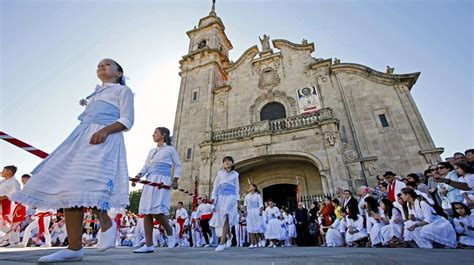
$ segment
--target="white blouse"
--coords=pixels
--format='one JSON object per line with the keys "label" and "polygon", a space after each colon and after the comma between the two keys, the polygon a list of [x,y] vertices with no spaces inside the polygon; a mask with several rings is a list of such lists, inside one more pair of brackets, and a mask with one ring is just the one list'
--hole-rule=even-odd
{"label": "white blouse", "polygon": [[176,150],[173,146],[169,146],[163,143],[163,146],[151,149],[146,159],[143,167],[139,173],[139,176],[145,176],[152,166],[156,163],[162,163],[167,164],[174,167],[173,174],[175,178],[180,178],[182,174],[182,166],[181,161],[178,154]]}
{"label": "white blouse", "polygon": [[244,205],[245,206],[247,207],[247,210],[250,209],[258,208],[259,209],[264,207],[262,196],[259,193],[255,192],[254,193],[250,193],[245,196]]}
{"label": "white blouse", "polygon": [[102,86],[97,86],[94,93],[92,97],[88,99],[88,104],[98,100],[101,100],[109,103],[119,108],[120,112],[120,117],[117,121],[124,125],[128,131],[133,126],[134,120],[134,95],[130,88],[123,86],[119,84],[110,83],[106,83]]}
{"label": "white blouse", "polygon": [[217,194],[218,187],[222,184],[227,183],[232,185],[235,186],[235,193],[236,199],[237,201],[240,197],[239,184],[239,174],[235,171],[233,170],[229,172],[223,169],[218,171],[216,178],[214,181],[213,189],[211,199],[216,200],[217,198]]}
{"label": "white blouse", "polygon": [[408,208],[409,214],[410,214],[414,215],[418,222],[419,221],[424,221],[428,223],[429,223],[433,222],[434,218],[432,213],[432,209],[430,205],[427,202],[416,199],[413,204],[415,204],[413,208],[409,206]]}

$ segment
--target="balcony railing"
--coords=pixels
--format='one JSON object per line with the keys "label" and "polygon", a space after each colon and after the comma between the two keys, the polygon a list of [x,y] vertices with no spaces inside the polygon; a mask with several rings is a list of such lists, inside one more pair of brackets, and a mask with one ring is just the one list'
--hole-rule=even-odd
{"label": "balcony railing", "polygon": [[251,125],[240,127],[214,132],[212,134],[212,141],[221,141],[241,139],[244,138],[259,134],[280,132],[282,131],[315,126],[323,121],[333,119],[333,113],[331,108],[325,108],[311,114],[300,115],[271,121],[267,120],[258,122]]}

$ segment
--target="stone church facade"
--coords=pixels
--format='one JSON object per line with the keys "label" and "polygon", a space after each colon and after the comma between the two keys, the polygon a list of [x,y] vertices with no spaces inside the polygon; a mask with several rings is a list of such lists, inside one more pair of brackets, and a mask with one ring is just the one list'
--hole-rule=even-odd
{"label": "stone church facade", "polygon": [[[443,149],[436,147],[410,93],[420,73],[394,74],[393,69],[388,67],[386,72],[380,72],[363,65],[351,63],[342,63],[337,59],[313,58],[314,44],[304,40],[300,44],[281,39],[272,39],[266,35],[260,38],[261,49],[256,45],[249,48],[234,62],[228,57],[232,44],[225,32],[224,24],[213,9],[209,15],[200,20],[198,26],[187,32],[190,40],[188,53],[180,59],[180,71],[181,81],[174,128],[174,143],[183,161],[183,177],[180,181],[180,186],[193,191],[194,179],[199,177],[199,193],[209,195],[217,172],[222,166],[222,157],[229,155],[235,159],[235,166],[240,175],[240,191],[242,195],[246,192],[248,182],[255,183],[263,193],[264,197],[283,200],[289,196],[294,196],[294,189],[297,182],[302,195],[333,193],[336,187],[356,189],[359,185],[375,184],[375,176],[390,170],[402,175],[414,172],[422,172],[429,164],[439,161]],[[173,202],[192,199],[174,191]]]}

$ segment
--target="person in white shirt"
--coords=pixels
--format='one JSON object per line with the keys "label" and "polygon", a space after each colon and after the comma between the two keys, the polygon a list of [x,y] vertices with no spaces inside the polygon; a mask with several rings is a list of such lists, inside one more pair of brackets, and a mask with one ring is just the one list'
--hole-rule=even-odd
{"label": "person in white shirt", "polygon": [[230,247],[232,243],[232,238],[231,227],[238,224],[238,209],[240,200],[239,185],[239,174],[234,169],[234,161],[232,157],[228,156],[223,158],[223,169],[218,171],[217,175],[214,181],[211,200],[212,199],[214,206],[214,213],[209,226],[215,227],[217,236],[221,237],[219,246],[214,251],[223,251],[226,247]]}
{"label": "person in white shirt", "polygon": [[19,232],[22,224],[26,217],[26,207],[20,203],[11,201],[8,196],[21,189],[19,183],[14,177],[17,170],[16,166],[6,166],[2,172],[2,177],[4,178],[0,183],[0,233],[5,233],[2,239],[0,236],[0,246],[8,246],[6,245],[14,246],[19,240]]}
{"label": "person in white shirt", "polygon": [[396,207],[387,199],[382,199],[380,202],[380,207],[384,212],[384,216],[380,219],[386,224],[381,229],[382,243],[384,246],[401,244],[403,239],[402,236],[403,229],[403,225],[402,212]]}
{"label": "person in white shirt", "polygon": [[367,216],[367,212],[365,208],[365,202],[364,200],[368,197],[372,197],[372,193],[371,188],[370,188],[366,186],[360,186],[357,191],[357,194],[360,198],[359,203],[358,201],[359,214],[363,216]]}
{"label": "person in white shirt", "polygon": [[401,189],[405,187],[405,183],[403,181],[399,181],[396,177],[396,174],[391,171],[386,171],[383,176],[386,180],[388,184],[387,191],[387,196],[388,198],[392,203],[395,202],[397,194],[401,193]]}
{"label": "person in white shirt", "polygon": [[282,230],[281,227],[281,221],[277,219],[281,214],[280,210],[275,206],[272,200],[268,200],[269,205],[270,206],[265,209],[264,214],[266,221],[267,224],[265,234],[265,238],[270,241],[270,243],[268,247],[276,247],[276,242],[280,240],[285,237],[285,235]]}
{"label": "person in white shirt", "polygon": [[372,247],[381,247],[383,240],[381,230],[387,224],[383,220],[385,217],[384,211],[379,206],[379,204],[375,198],[371,197],[367,197],[364,201],[365,201],[365,207],[367,211],[366,226],[369,236]]}
{"label": "person in white shirt", "polygon": [[178,202],[178,208],[175,215],[176,217],[176,233],[178,236],[178,242],[179,246],[184,246],[183,233],[183,228],[184,226],[187,222],[189,216],[186,210],[186,209],[183,208],[183,202]]}
{"label": "person in white shirt", "polygon": [[209,222],[212,217],[212,213],[213,206],[208,202],[207,198],[204,194],[202,200],[198,200],[199,205],[197,209],[197,215],[199,224],[198,224],[204,237],[205,243],[205,247],[209,246],[213,236],[211,229],[210,230]]}
{"label": "person in white shirt", "polygon": [[30,238],[31,234],[34,229],[38,228],[38,237],[44,234],[45,242],[45,247],[51,247],[51,235],[49,231],[51,219],[56,214],[56,210],[50,209],[36,209],[35,214],[33,220],[26,228],[23,235],[23,239],[21,245],[18,247],[26,247]]}
{"label": "person in white shirt", "polygon": [[460,247],[474,247],[474,215],[469,208],[465,204],[458,202],[452,203],[453,211],[453,222],[456,233],[459,235],[459,241]]}
{"label": "person in white shirt", "polygon": [[92,228],[87,228],[85,233],[82,236],[82,241],[83,245],[88,247],[92,246],[97,243],[97,242],[94,237],[92,233]]}
{"label": "person in white shirt", "polygon": [[[2,171],[2,176],[3,180],[0,181],[0,232],[6,233],[10,230],[10,226],[12,221],[12,212],[15,205],[9,197],[14,193],[20,190],[20,185],[18,181],[14,177],[17,170],[16,166],[5,166]],[[8,237],[2,239],[3,241],[2,243],[0,239],[0,246],[5,246],[9,244]]]}
{"label": "person in white shirt", "polygon": [[82,233],[84,208],[93,208],[102,221],[101,228],[103,232],[97,247],[97,251],[104,251],[115,246],[116,227],[106,212],[109,208],[120,208],[129,205],[129,181],[123,132],[131,129],[134,121],[134,94],[126,85],[123,76],[123,68],[115,61],[111,59],[102,59],[97,66],[97,77],[102,81],[102,85],[96,87],[95,91],[85,99],[79,102],[86,106],[85,110],[78,118],[81,122],[63,143],[59,146],[31,172],[32,176],[22,191],[12,194],[12,200],[23,203],[29,207],[34,207],[42,209],[57,209],[64,208],[68,232],[68,248],[40,258],[39,262],[57,262],[82,260],[84,253],[82,242]]}
{"label": "person in white shirt", "polygon": [[250,235],[250,244],[249,248],[257,248],[259,241],[259,233],[263,233],[263,221],[262,217],[263,213],[263,200],[255,184],[249,184],[248,191],[250,192],[245,196],[244,203],[244,207],[246,215],[247,230]]}
{"label": "person in white shirt", "polygon": [[199,225],[198,214],[197,209],[191,213],[191,225],[190,223],[191,231],[191,236],[193,244],[193,247],[200,247],[203,245],[202,241],[202,237],[201,228]]}
{"label": "person in white shirt", "polygon": [[[162,127],[157,127],[152,135],[154,142],[157,142],[157,147],[150,150],[142,169],[135,178],[137,180],[144,176],[151,182],[162,183],[162,186],[156,187],[148,185],[144,185],[142,191],[139,208],[139,214],[145,214],[144,221],[144,226],[146,238],[146,245],[134,250],[134,253],[150,253],[154,251],[153,240],[153,219],[157,220],[164,228],[169,241],[168,248],[174,248],[176,244],[173,234],[173,229],[169,224],[168,217],[170,209],[171,199],[171,188],[177,189],[178,185],[178,180],[181,176],[182,172],[182,167],[180,158],[176,150],[171,144],[171,138],[169,129]],[[133,181],[132,186],[136,183]]]}
{"label": "person in white shirt", "polygon": [[366,230],[364,226],[364,219],[362,215],[357,214],[358,210],[358,206],[353,204],[349,204],[346,209],[347,214],[345,226],[347,229],[345,235],[345,241],[348,246],[360,246],[361,241],[365,240],[368,235]]}
{"label": "person in white shirt", "polygon": [[413,241],[421,248],[433,248],[432,242],[436,242],[447,247],[454,248],[457,246],[456,233],[450,222],[444,218],[433,214],[431,206],[415,193],[415,191],[409,188],[403,188],[401,192],[403,200],[408,203],[409,215],[408,219],[404,225],[404,240],[408,242]]}
{"label": "person in white shirt", "polygon": [[51,241],[53,246],[55,246],[58,242],[59,240],[59,246],[61,246],[64,244],[66,237],[67,239],[66,225],[64,220],[58,220],[58,221],[54,223],[50,230],[51,230]]}

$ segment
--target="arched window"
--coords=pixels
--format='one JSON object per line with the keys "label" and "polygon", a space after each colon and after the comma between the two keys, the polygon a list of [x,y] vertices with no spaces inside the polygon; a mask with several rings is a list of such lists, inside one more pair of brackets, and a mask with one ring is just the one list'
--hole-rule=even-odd
{"label": "arched window", "polygon": [[281,103],[275,102],[271,102],[267,104],[261,109],[260,116],[260,120],[274,120],[284,118],[286,117],[286,113],[285,108]]}
{"label": "arched window", "polygon": [[206,40],[202,40],[198,45],[198,49],[202,49],[202,48],[206,47],[207,43]]}

